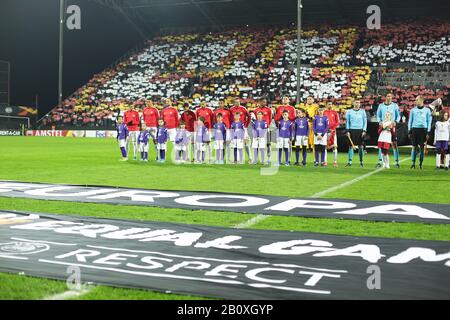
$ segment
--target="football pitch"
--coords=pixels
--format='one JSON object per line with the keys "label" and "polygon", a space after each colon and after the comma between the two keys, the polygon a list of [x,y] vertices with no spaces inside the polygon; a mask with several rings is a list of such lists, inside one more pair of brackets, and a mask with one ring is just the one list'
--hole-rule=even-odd
{"label": "football pitch", "polygon": [[[154,162],[154,149],[150,146],[149,163],[137,161],[119,162],[120,153],[115,139],[66,138],[48,137],[0,137],[0,179],[27,182],[38,182],[172,190],[208,191],[295,197],[316,197],[404,202],[416,202],[449,204],[450,172],[435,169],[435,159],[433,151],[426,157],[423,170],[410,170],[409,149],[400,154],[401,167],[374,171],[378,156],[373,149],[365,157],[365,166],[360,168],[356,155],[353,167],[345,168],[347,154],[340,153],[338,158],[339,168],[327,167],[312,167],[313,154],[308,153],[308,167],[282,166],[275,175],[261,175],[261,165],[204,165],[190,164],[177,165],[168,161],[164,164]],[[63,202],[0,197],[0,209],[98,217],[170,222],[228,227],[232,228],[243,224],[250,228],[327,233],[335,234],[428,240],[450,240],[450,225],[382,222],[279,216],[270,216],[250,225],[245,223],[256,216],[256,214],[119,205]],[[0,273],[0,299],[45,299],[68,291],[65,281],[48,280],[21,275]],[[72,299],[205,299],[200,297],[178,295],[141,290],[96,286],[88,292]]]}

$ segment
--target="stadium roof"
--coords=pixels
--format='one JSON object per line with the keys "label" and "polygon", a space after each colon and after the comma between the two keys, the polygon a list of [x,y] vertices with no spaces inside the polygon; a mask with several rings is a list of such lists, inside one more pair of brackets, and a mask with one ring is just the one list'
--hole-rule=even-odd
{"label": "stadium roof", "polygon": [[[220,29],[226,26],[240,25],[281,24],[287,24],[296,22],[296,7],[297,0],[91,0],[121,11],[129,22],[145,34],[149,34],[149,30],[194,27],[204,27]],[[361,23],[365,21],[368,16],[365,11],[369,5],[375,4],[380,6],[382,19],[409,18],[433,16],[447,16],[450,9],[450,2],[446,0],[411,0],[407,1],[401,0],[302,0],[303,6],[302,20],[306,23],[318,23],[331,22],[335,24],[347,23],[353,21]]]}

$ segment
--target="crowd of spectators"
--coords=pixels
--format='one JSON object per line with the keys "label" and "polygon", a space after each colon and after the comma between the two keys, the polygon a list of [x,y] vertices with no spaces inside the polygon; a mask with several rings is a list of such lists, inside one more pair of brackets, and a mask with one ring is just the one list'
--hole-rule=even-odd
{"label": "crowd of spectators", "polygon": [[436,64],[440,65],[450,63],[450,22],[439,22],[435,21],[419,22],[407,22],[384,24],[382,28],[378,30],[368,30],[365,35],[364,44],[360,49],[356,57],[361,63],[373,66],[385,65],[389,62],[398,62],[413,63],[419,65],[427,65]]}
{"label": "crowd of spectators", "polygon": [[[41,127],[59,127],[112,128],[117,114],[127,109],[132,104],[143,106],[146,100],[153,100],[157,106],[163,97],[171,97],[180,108],[185,102],[194,107],[205,101],[212,107],[216,107],[221,99],[230,105],[234,97],[239,97],[250,107],[254,107],[257,101],[263,98],[277,104],[285,94],[295,99],[297,83],[297,34],[295,29],[270,27],[264,28],[237,28],[215,33],[193,33],[160,37],[148,41],[143,49],[112,68],[93,76],[91,80],[42,119]],[[432,65],[450,63],[449,44],[450,23],[417,22],[386,25],[380,30],[365,32],[363,40],[356,28],[346,26],[334,28],[324,27],[303,31],[301,35],[302,68],[300,72],[301,88],[301,100],[313,96],[318,103],[333,102],[338,112],[350,108],[353,97],[362,97],[362,104],[369,110],[379,102],[381,92],[377,92],[378,88],[394,91],[397,103],[407,109],[412,108],[415,95],[422,94],[427,98],[442,97],[446,102],[450,85],[431,89],[426,86],[403,87],[389,86],[384,75],[385,69],[372,70],[372,66],[394,62],[406,62],[421,65]],[[405,69],[391,69],[390,72],[399,73],[398,81],[408,80]]]}

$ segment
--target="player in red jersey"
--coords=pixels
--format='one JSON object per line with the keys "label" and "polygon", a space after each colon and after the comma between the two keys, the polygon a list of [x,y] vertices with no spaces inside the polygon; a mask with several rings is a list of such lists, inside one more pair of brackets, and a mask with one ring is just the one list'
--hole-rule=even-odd
{"label": "player in red jersey", "polygon": [[226,127],[227,128],[229,129],[231,125],[232,122],[231,113],[228,107],[227,108],[224,101],[220,101],[218,108],[215,109],[214,112],[215,117],[214,122],[214,123],[218,122],[216,120],[218,114],[222,114],[222,120]]}
{"label": "player in red jersey", "polygon": [[250,141],[248,133],[248,127],[250,123],[251,119],[250,113],[248,112],[247,108],[241,106],[240,100],[241,99],[237,98],[234,101],[234,105],[230,108],[230,112],[234,120],[234,114],[239,113],[240,117],[240,123],[241,121],[244,127],[244,141],[246,153],[249,160],[249,163],[252,163],[249,144],[250,144]]}
{"label": "player in red jersey", "polygon": [[201,101],[200,105],[196,110],[196,115],[198,120],[201,117],[205,118],[204,119],[204,123],[205,127],[209,130],[211,130],[214,123],[214,113],[212,109],[208,107],[205,101]]}
{"label": "player in red jersey", "polygon": [[176,128],[178,127],[179,123],[179,114],[177,108],[173,107],[170,99],[166,98],[164,103],[165,107],[161,112],[161,118],[163,119],[168,132],[170,141],[173,142],[175,138],[176,132]]}
{"label": "player in red jersey", "polygon": [[[286,110],[288,113],[288,119],[292,122],[294,122],[296,118],[296,112],[294,107],[290,105],[290,99],[287,95],[282,97],[281,105],[280,105],[276,108],[275,119],[276,124],[280,123],[278,122],[283,118],[283,114]],[[292,143],[289,149],[289,158],[291,157],[292,151]]]}
{"label": "player in red jersey", "polygon": [[273,118],[273,114],[272,109],[267,106],[267,100],[263,99],[258,104],[256,109],[252,110],[255,115],[256,116],[260,111],[262,114],[262,119],[266,121],[267,127],[267,139],[266,137],[267,148],[268,164],[270,164],[271,151],[272,135],[272,130],[271,126]]}
{"label": "player in red jersey", "polygon": [[150,99],[150,101],[148,101],[146,107],[143,109],[142,114],[142,119],[143,121],[149,129],[151,135],[154,136],[156,132],[156,129],[158,125],[158,120],[160,116],[159,114],[159,110],[155,107],[154,108],[153,103]]}
{"label": "player in red jersey", "polygon": [[282,104],[277,107],[275,117],[275,122],[277,123],[282,119],[282,115],[285,110],[288,111],[288,116],[290,121],[295,121],[296,117],[296,115],[295,108],[289,104],[290,100],[288,96],[283,96],[282,100]]}
{"label": "player in red jersey", "polygon": [[329,124],[329,130],[327,147],[325,153],[325,162],[327,158],[327,149],[333,149],[333,160],[334,158],[333,165],[335,167],[337,167],[337,154],[338,156],[337,147],[337,139],[336,130],[340,123],[339,115],[337,111],[333,110],[332,109],[333,105],[332,102],[327,102],[326,106],[326,110],[324,111],[324,115],[328,118]]}
{"label": "player in red jersey", "polygon": [[[130,105],[130,109],[124,112],[124,122],[127,126],[129,130],[129,141],[131,140],[133,147],[134,160],[137,160],[138,144],[138,139],[140,123],[140,116],[134,104]],[[129,146],[129,142],[127,142],[126,147],[127,154],[128,154]]]}
{"label": "player in red jersey", "polygon": [[[196,109],[196,113],[197,119],[200,119],[200,117],[205,118],[203,122],[205,127],[207,128],[209,133],[209,137],[213,136],[212,135],[212,129],[214,122],[215,117],[212,109],[208,107],[206,101],[201,101],[200,106]],[[211,161],[211,146],[209,142],[207,142],[206,145],[208,157],[208,163],[212,162]]]}
{"label": "player in red jersey", "polygon": [[[143,109],[142,114],[142,120],[146,125],[150,135],[154,143],[155,149],[157,151],[157,146],[155,142],[158,123],[158,120],[160,116],[159,114],[159,110],[155,107],[154,108],[153,103],[150,99],[147,103],[146,107]],[[156,151],[157,158],[158,156],[158,151],[157,153]]]}
{"label": "player in red jersey", "polygon": [[189,103],[185,102],[183,106],[184,111],[181,115],[181,120],[184,121],[186,130],[188,133],[188,141],[190,141],[190,146],[188,158],[193,162],[195,161],[195,155],[194,148],[195,144],[194,133],[194,129],[195,123],[197,119],[195,112],[190,109]]}
{"label": "player in red jersey", "polygon": [[[227,160],[227,162],[230,162],[230,147],[231,135],[230,137],[231,132],[230,129],[232,121],[232,115],[229,109],[225,104],[225,103],[222,99],[219,103],[219,107],[214,110],[214,116],[215,114],[214,123],[218,122],[217,121],[217,115],[221,114],[222,116],[222,121],[225,125],[226,129],[226,135],[225,146],[224,150],[226,154]],[[225,154],[223,158],[225,159]]]}

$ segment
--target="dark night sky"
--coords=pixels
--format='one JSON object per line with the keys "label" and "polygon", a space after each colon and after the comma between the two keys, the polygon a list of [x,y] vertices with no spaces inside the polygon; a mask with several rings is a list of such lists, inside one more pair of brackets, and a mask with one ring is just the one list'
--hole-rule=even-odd
{"label": "dark night sky", "polygon": [[[0,60],[6,60],[11,62],[11,105],[35,105],[35,96],[39,94],[39,117],[43,115],[57,104],[58,84],[59,0],[0,0]],[[68,0],[67,4],[78,4],[81,9],[81,30],[66,30],[65,35],[64,58],[63,97],[67,96],[88,81],[93,74],[101,71],[129,50],[140,44],[142,40],[134,28],[129,25],[121,15],[115,11],[87,0]]]}
{"label": "dark night sky", "polygon": [[[35,105],[35,96],[39,95],[39,117],[57,105],[58,96],[58,48],[59,26],[59,0],[0,0],[0,60],[11,61],[11,105]],[[143,39],[133,26],[117,11],[100,5],[92,0],[66,0],[66,5],[75,4],[81,7],[81,30],[65,30],[63,96],[66,97],[85,83],[96,73],[100,72],[131,49],[142,43]],[[352,19],[360,24],[365,25],[366,9],[369,4],[379,4],[382,9],[382,21],[405,16],[433,19],[431,15],[438,15],[447,20],[450,9],[450,1],[444,0],[303,0],[304,6],[309,11],[302,14],[304,22],[326,22]],[[288,23],[296,21],[296,0],[246,0],[220,1],[214,0],[208,10],[220,25],[239,25],[243,23],[258,24],[271,22],[276,23]],[[135,1],[154,5],[137,9],[143,18],[139,23],[148,37],[152,33],[158,33],[158,27],[211,26],[201,10],[187,1],[179,0],[154,0],[150,2]],[[169,5],[182,2],[190,5]]]}

